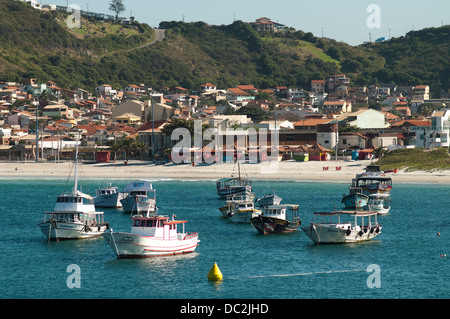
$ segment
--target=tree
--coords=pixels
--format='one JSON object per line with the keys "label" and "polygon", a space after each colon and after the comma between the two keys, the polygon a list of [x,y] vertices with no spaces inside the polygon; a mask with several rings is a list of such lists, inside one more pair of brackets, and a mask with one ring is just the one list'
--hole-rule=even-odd
{"label": "tree", "polygon": [[121,12],[125,11],[125,5],[123,4],[123,0],[112,0],[110,3],[109,10],[115,12],[116,14],[116,20],[118,20],[118,17]]}
{"label": "tree", "polygon": [[248,105],[240,108],[236,113],[240,115],[246,115],[251,118],[254,123],[258,123],[262,121],[270,119],[269,118],[269,114],[261,109],[255,106],[248,106]]}

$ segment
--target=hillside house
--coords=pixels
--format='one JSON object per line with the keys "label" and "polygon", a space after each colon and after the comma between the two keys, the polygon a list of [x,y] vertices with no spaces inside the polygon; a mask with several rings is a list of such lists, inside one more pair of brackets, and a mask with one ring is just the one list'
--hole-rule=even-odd
{"label": "hillside house", "polygon": [[43,116],[54,117],[60,117],[64,118],[73,117],[73,110],[71,110],[68,106],[61,104],[50,104],[52,105],[48,105],[42,109],[42,114]]}
{"label": "hillside house", "polygon": [[116,99],[117,97],[117,91],[112,89],[111,85],[105,84],[103,84],[95,88],[95,93],[103,97],[109,97],[113,99]]}
{"label": "hillside house", "polygon": [[320,113],[327,114],[337,114],[351,112],[352,110],[352,104],[348,103],[344,100],[340,100],[338,101],[325,101],[319,109]]}
{"label": "hillside house", "polygon": [[335,119],[340,123],[344,123],[348,126],[355,126],[361,129],[376,129],[385,128],[390,125],[385,121],[385,114],[379,111],[372,109],[361,109],[356,112],[346,113],[341,114],[341,115]]}
{"label": "hillside house", "polygon": [[249,24],[258,32],[277,32],[284,31],[287,27],[284,25],[277,22],[274,22],[270,20],[270,19],[266,17],[261,17],[263,18],[256,19],[255,23],[254,21]]}
{"label": "hillside house", "polygon": [[119,124],[132,125],[137,125],[142,123],[141,120],[141,116],[136,115],[133,113],[124,113],[113,118],[113,121]]}
{"label": "hillside house", "polygon": [[226,100],[229,101],[237,102],[247,100],[253,100],[256,98],[249,93],[239,88],[229,88],[226,93]]}
{"label": "hillside house", "polygon": [[418,85],[414,87],[412,99],[415,100],[429,100],[429,86],[427,85]]}
{"label": "hillside house", "polygon": [[325,80],[312,80],[311,83],[311,90],[314,94],[323,93],[325,92]]}
{"label": "hillside house", "polygon": [[347,149],[366,149],[367,147],[368,138],[364,134],[353,132],[341,132],[339,135],[339,140],[338,147],[340,150]]}
{"label": "hillside house", "polygon": [[343,74],[337,74],[333,75],[327,76],[326,84],[329,92],[333,92],[336,91],[337,88],[341,86],[345,86],[349,85],[350,81],[351,80],[345,76],[347,75]]}
{"label": "hillside house", "polygon": [[200,92],[202,93],[213,92],[217,91],[217,89],[216,85],[210,83],[206,83],[201,85],[200,86]]}

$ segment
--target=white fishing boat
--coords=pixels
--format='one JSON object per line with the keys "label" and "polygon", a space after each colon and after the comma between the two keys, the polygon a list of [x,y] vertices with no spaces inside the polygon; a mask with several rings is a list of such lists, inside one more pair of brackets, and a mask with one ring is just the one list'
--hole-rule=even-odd
{"label": "white fishing boat", "polygon": [[127,194],[120,202],[125,213],[146,213],[150,212],[155,213],[157,209],[156,204],[156,190],[154,190],[151,183],[144,181],[140,181],[136,182],[132,182],[125,188],[123,192]]}
{"label": "white fishing boat", "polygon": [[54,207],[54,211],[44,213],[44,218],[37,224],[48,240],[84,239],[101,236],[110,226],[104,221],[103,212],[96,212],[93,197],[83,193],[78,190],[78,136],[77,138],[75,161],[74,186],[72,192],[62,194],[58,196]]}
{"label": "white fishing boat", "polygon": [[[194,252],[200,241],[198,237],[198,233],[186,233],[184,224],[188,221],[176,220],[173,215],[171,220],[168,216],[151,215],[147,214],[146,216],[140,215],[131,216],[132,224],[131,233],[116,232],[112,229],[104,233],[104,237],[118,258],[141,258],[163,256],[181,254]],[[182,231],[178,233],[177,229],[179,225],[183,226]]]}
{"label": "white fishing boat", "polygon": [[[382,226],[377,221],[377,212],[363,211],[335,211],[331,212],[314,212],[314,221],[308,226],[302,227],[302,229],[309,238],[316,243],[323,243],[327,244],[336,243],[352,243],[366,241],[370,240],[380,234]],[[321,222],[316,222],[317,216],[321,217]]]}
{"label": "white fishing boat", "polygon": [[122,203],[120,202],[124,197],[125,199],[125,195],[124,193],[119,191],[118,187],[109,185],[106,186],[98,189],[97,189],[96,193],[97,197],[94,197],[94,203],[96,207],[118,208],[122,207]]}
{"label": "white fishing boat", "polygon": [[390,205],[390,194],[388,193],[383,193],[379,194],[373,194],[369,195],[369,199],[367,204],[368,210],[377,212],[380,215],[384,215],[388,214],[391,208]]}
{"label": "white fishing boat", "polygon": [[230,211],[228,213],[228,219],[233,222],[238,223],[250,223],[250,219],[259,215],[262,213],[261,210],[255,208],[254,206],[254,202],[250,201],[242,201],[237,202],[232,202]]}
{"label": "white fishing boat", "polygon": [[220,207],[219,209],[222,214],[222,217],[227,218],[229,217],[228,213],[231,213],[232,207],[233,202],[253,202],[255,198],[255,193],[247,193],[249,194],[241,195],[235,195],[227,196],[227,199],[224,206]]}

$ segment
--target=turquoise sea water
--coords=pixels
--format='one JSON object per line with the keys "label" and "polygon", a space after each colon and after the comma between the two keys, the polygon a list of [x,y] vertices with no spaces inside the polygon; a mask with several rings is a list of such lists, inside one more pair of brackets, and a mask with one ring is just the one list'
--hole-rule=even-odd
{"label": "turquoise sea water", "polygon": [[[179,219],[189,220],[185,230],[199,233],[200,243],[196,253],[180,256],[133,260],[118,260],[103,238],[49,243],[36,225],[45,211],[52,210],[58,194],[73,187],[64,180],[0,180],[1,197],[0,232],[0,244],[2,255],[0,262],[0,274],[1,298],[54,299],[96,298],[203,299],[297,299],[336,298],[340,299],[419,298],[450,298],[449,272],[450,268],[450,184],[394,184],[391,199],[391,215],[378,217],[383,226],[382,234],[370,242],[344,245],[314,245],[302,231],[289,234],[260,235],[250,224],[235,224],[221,218],[218,209],[224,202],[216,197],[215,181],[151,180],[157,191],[157,202],[161,214],[176,214]],[[342,208],[341,197],[348,189],[348,183],[270,181],[254,181],[254,191],[261,196],[269,187],[283,198],[283,203],[299,204],[303,225],[309,224],[315,211],[324,211]],[[130,231],[130,217],[119,209],[103,209],[106,219],[115,230]],[[83,192],[94,195],[96,188],[109,182],[123,188],[129,180],[88,180],[80,182]],[[72,273],[66,270],[72,264],[79,265],[81,288],[69,288],[66,281]],[[370,273],[366,271],[369,265],[377,265],[379,269],[379,288],[369,288],[367,284]],[[225,277],[221,283],[208,282],[206,276],[215,261]]]}

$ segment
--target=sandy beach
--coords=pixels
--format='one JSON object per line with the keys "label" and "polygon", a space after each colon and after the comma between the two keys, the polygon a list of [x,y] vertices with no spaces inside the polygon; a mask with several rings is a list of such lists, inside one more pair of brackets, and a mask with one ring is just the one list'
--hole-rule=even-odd
{"label": "sandy beach", "polygon": [[[188,164],[178,165],[170,163],[163,165],[157,165],[144,161],[130,161],[126,166],[122,160],[115,163],[79,163],[79,177],[86,179],[144,179],[148,178],[167,179],[204,179],[213,180],[226,177],[238,176],[237,164],[217,164],[207,165],[203,164],[194,166]],[[312,161],[307,162],[285,161],[274,163],[265,163],[253,164],[247,163],[241,164],[241,176],[259,180],[287,180],[310,181],[326,181],[349,182],[357,173],[361,173],[371,161],[328,161],[324,162]],[[58,163],[50,162],[37,163],[33,162],[0,162],[0,179],[19,179],[66,178],[73,173],[73,162]],[[407,172],[401,170],[396,173],[388,173],[392,178],[394,183],[401,182],[450,183],[450,171],[426,172],[421,171]]]}

